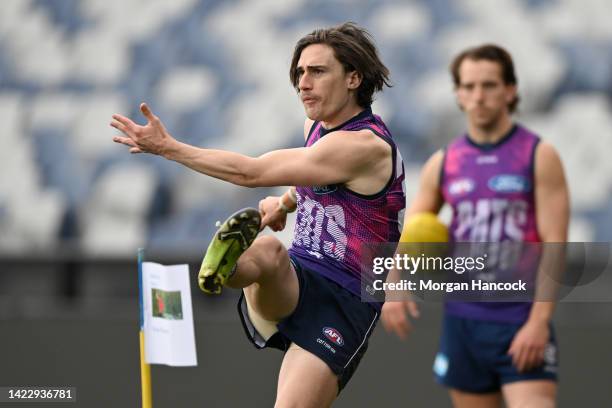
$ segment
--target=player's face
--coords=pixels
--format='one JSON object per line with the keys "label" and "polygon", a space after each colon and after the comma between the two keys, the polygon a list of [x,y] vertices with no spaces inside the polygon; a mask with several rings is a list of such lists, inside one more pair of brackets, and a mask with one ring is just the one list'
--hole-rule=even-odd
{"label": "player's face", "polygon": [[486,129],[495,127],[505,117],[509,115],[508,105],[514,98],[516,94],[516,86],[504,84],[502,73],[502,68],[499,63],[493,61],[465,59],[461,64],[459,68],[460,83],[456,90],[457,99],[460,106],[467,116],[470,123],[474,126]]}
{"label": "player's face", "polygon": [[336,58],[332,48],[324,44],[313,44],[308,46],[302,51],[297,66],[299,80],[298,84],[299,94],[305,109],[308,118],[326,122],[334,122],[335,118],[340,117],[345,110],[355,104],[354,90],[359,86],[360,81],[356,72],[346,73],[342,65]]}

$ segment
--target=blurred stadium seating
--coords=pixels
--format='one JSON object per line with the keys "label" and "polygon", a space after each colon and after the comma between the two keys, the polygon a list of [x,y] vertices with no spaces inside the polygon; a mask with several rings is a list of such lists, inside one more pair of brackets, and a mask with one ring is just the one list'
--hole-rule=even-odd
{"label": "blurred stadium seating", "polygon": [[379,96],[374,108],[385,117],[399,143],[413,175],[426,157],[462,129],[461,116],[456,108],[447,67],[452,56],[465,46],[494,41],[506,46],[516,58],[522,101],[518,118],[557,146],[565,162],[572,193],[572,241],[610,240],[612,228],[612,163],[607,156],[612,149],[612,121],[610,99],[612,88],[612,3],[603,0],[427,1],[316,1],[114,0],[3,0],[0,5],[0,114],[3,170],[0,179],[0,250],[25,252],[71,244],[93,254],[129,254],[142,245],[164,248],[200,248],[214,228],[214,222],[232,209],[257,203],[269,190],[247,190],[203,177],[156,157],[130,157],[126,150],[111,142],[110,114],[120,112],[139,118],[137,103],[147,100],[173,133],[184,142],[256,155],[275,148],[301,145],[302,109],[288,81],[287,69],[295,40],[313,28],[351,20],[370,28],[392,73],[394,87]]}
{"label": "blurred stadium seating", "polygon": [[[509,49],[516,61],[522,100],[517,118],[556,146],[564,161],[572,194],[571,241],[612,241],[612,109],[612,0],[95,0],[0,0],[0,320],[0,385],[59,384],[78,386],[80,407],[137,406],[138,400],[136,248],[145,246],[155,262],[189,263],[200,360],[198,369],[174,370],[155,367],[156,406],[272,406],[280,353],[256,353],[248,346],[234,312],[238,291],[225,290],[221,297],[202,296],[195,284],[201,254],[218,221],[240,207],[257,205],[258,200],[283,189],[246,189],[206,177],[160,158],[144,155],[131,156],[124,147],[112,143],[111,114],[119,112],[143,122],[137,105],[146,100],[176,138],[196,145],[256,155],[278,148],[302,145],[303,110],[287,77],[295,41],[315,28],[352,20],[370,29],[392,74],[393,87],[378,96],[373,109],[384,117],[399,144],[407,166],[408,199],[415,194],[420,166],[433,151],[442,147],[465,126],[453,96],[448,67],[451,57],[464,47],[495,41]],[[588,297],[560,303],[556,316],[563,352],[561,406],[610,406],[609,370],[612,356],[604,346],[612,341],[612,273],[600,273],[610,260],[609,244],[602,256],[583,256],[597,275],[581,275]],[[378,328],[362,368],[336,406],[448,406],[447,396],[431,380],[429,369],[436,347],[442,304],[423,301],[419,327],[407,346]],[[280,239],[290,242],[293,215]]]}

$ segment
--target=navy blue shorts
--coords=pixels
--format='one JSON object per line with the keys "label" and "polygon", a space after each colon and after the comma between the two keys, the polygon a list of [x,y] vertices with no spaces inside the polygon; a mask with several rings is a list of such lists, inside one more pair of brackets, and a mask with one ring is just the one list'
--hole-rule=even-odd
{"label": "navy blue shorts", "polygon": [[354,373],[368,346],[368,340],[379,318],[379,313],[375,308],[339,285],[315,272],[302,268],[294,258],[290,259],[297,273],[299,284],[299,299],[295,311],[276,325],[278,331],[266,340],[258,332],[249,316],[243,293],[238,302],[238,311],[247,336],[257,348],[270,347],[286,351],[292,342],[315,355],[325,362],[338,377],[339,392],[343,389]]}
{"label": "navy blue shorts", "polygon": [[544,361],[542,365],[528,372],[520,373],[512,363],[512,357],[507,352],[516,333],[521,328],[522,324],[492,322],[458,317],[446,314],[444,319],[439,351],[436,356],[433,367],[434,374],[437,382],[448,387],[471,393],[486,393],[498,391],[503,384],[520,381],[543,379],[557,381],[558,359],[558,351],[554,331],[551,325],[551,337],[544,353]]}

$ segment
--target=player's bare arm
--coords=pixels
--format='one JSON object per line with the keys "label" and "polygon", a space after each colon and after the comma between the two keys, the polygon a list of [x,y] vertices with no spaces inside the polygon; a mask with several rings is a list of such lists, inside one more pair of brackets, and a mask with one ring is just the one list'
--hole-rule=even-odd
{"label": "player's bare arm", "polygon": [[[443,205],[443,199],[440,192],[439,185],[440,181],[439,179],[444,156],[443,151],[436,151],[426,162],[421,171],[418,191],[416,196],[405,213],[404,226],[409,218],[413,215],[420,212],[430,212],[437,213]],[[417,303],[411,300],[403,301],[390,301],[385,303],[382,310],[381,319],[383,325],[388,332],[395,333],[400,339],[405,340],[412,330],[412,324],[407,316],[414,318],[418,318],[420,314]],[[400,272],[392,267],[387,277],[387,282],[398,282],[400,279]],[[399,242],[405,241],[403,235]]]}
{"label": "player's bare arm", "polygon": [[[565,242],[567,238],[570,208],[569,203],[569,193],[561,161],[558,154],[551,144],[543,142],[537,147],[535,160],[536,206],[538,230],[543,243]],[[514,363],[520,371],[526,371],[542,363],[544,356],[544,351],[550,335],[549,325],[555,306],[553,301],[536,301],[533,304],[528,320],[514,338],[509,351],[513,358]],[[545,269],[540,268],[538,275],[538,282],[549,278],[546,274],[552,272],[546,269],[553,263],[547,261],[547,257],[560,257],[556,252],[560,247],[544,247],[541,264]],[[535,298],[547,297],[550,295],[542,295],[539,290]],[[549,284],[544,287],[551,288]]]}
{"label": "player's bare arm", "polygon": [[407,210],[406,210],[404,222],[414,214],[422,212],[430,212],[437,213],[443,205],[443,199],[440,190],[440,175],[444,156],[444,152],[440,150],[432,155],[424,165],[420,175],[419,188],[417,194]]}
{"label": "player's bare arm", "polygon": [[[297,206],[297,202],[295,186],[291,186],[282,196],[269,196],[259,202],[259,210],[262,216],[261,225],[262,229],[268,226],[274,231],[280,231],[284,229],[286,224],[287,214],[294,211]],[[307,140],[310,131],[315,121],[307,118],[304,120],[304,127],[303,131],[304,135],[304,140]]]}
{"label": "player's bare arm", "polygon": [[182,164],[194,170],[238,185],[250,187],[293,185],[321,185],[356,182],[360,177],[366,177],[372,181],[381,180],[380,189],[384,185],[391,173],[390,157],[392,153],[390,146],[368,130],[354,132],[340,131],[331,133],[311,147],[276,150],[255,158],[232,152],[219,150],[198,148],[178,141],[166,130],[162,122],[154,115],[146,104],[141,104],[141,110],[148,122],[143,126],[137,124],[127,117],[115,114],[111,125],[122,132],[125,136],[116,136],[113,141],[129,146],[132,153],[146,152],[159,155]]}

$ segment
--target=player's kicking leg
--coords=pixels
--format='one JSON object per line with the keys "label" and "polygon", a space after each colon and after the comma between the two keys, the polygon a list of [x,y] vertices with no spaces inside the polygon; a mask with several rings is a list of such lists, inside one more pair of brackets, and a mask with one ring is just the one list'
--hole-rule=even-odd
{"label": "player's kicking leg", "polygon": [[[264,236],[256,238],[260,227],[260,213],[255,209],[245,209],[235,213],[226,220],[215,234],[203,261],[199,276],[200,289],[208,293],[220,293],[223,286],[235,288],[243,288],[251,319],[255,317],[273,324],[292,314],[298,303],[300,286],[297,274],[291,262],[287,251],[279,240],[272,236]],[[315,355],[292,343],[284,357],[279,376],[276,407],[329,407],[338,394],[338,377],[325,362]]]}

